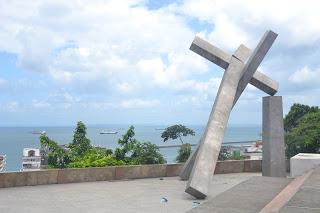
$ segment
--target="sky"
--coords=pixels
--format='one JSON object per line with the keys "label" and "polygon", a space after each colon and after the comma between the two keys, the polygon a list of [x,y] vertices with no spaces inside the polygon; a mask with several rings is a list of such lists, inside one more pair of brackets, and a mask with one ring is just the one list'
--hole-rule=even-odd
{"label": "sky", "polygon": [[[38,0],[23,1],[17,0],[0,0],[0,126],[51,126],[74,125],[79,119],[90,125],[99,124],[172,124],[176,123],[206,125],[224,70],[211,63],[189,50],[190,45],[196,34],[231,55],[241,43],[253,50],[265,31],[271,30],[279,34],[275,42],[258,69],[280,83],[278,95],[283,96],[284,115],[293,103],[320,105],[320,12],[320,2],[315,0],[305,4],[299,0],[281,1],[273,0],[263,1],[247,0],[243,1],[185,0],[172,1],[164,0],[91,0],[58,0],[54,1]],[[240,125],[260,125],[262,118],[262,99],[266,94],[249,85],[244,92],[234,108],[229,120],[229,124]]]}

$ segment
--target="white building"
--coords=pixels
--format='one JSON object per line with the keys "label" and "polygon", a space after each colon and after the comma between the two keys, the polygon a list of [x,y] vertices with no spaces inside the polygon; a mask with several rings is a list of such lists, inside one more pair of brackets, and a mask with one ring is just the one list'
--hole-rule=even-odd
{"label": "white building", "polygon": [[41,169],[41,160],[40,149],[34,148],[24,148],[23,150],[22,167],[22,171],[26,171],[39,170]]}
{"label": "white building", "polygon": [[0,172],[5,172],[6,168],[6,155],[0,155]]}

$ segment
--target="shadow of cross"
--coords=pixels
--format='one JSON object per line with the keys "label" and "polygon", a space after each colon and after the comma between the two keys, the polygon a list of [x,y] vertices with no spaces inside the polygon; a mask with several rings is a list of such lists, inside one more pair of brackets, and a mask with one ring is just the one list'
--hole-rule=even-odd
{"label": "shadow of cross", "polygon": [[[228,57],[220,61],[216,60],[219,66],[226,67],[211,113],[204,133],[200,142],[198,148],[189,178],[185,192],[197,198],[202,199],[207,196],[210,183],[216,164],[223,139],[224,133],[231,110],[238,99],[249,82],[252,82],[253,77],[258,67],[269,50],[276,38],[277,34],[269,30],[264,35],[254,50],[245,64],[243,63],[249,54],[249,49],[242,44],[238,49],[233,56],[232,55],[228,61]],[[257,81],[257,76],[253,79],[253,84],[262,85],[260,89],[265,89],[262,91],[275,94],[279,85],[275,82],[276,87],[272,87],[269,83],[274,81],[263,75],[269,79],[269,81]],[[222,51],[219,52],[224,54]]]}
{"label": "shadow of cross", "polygon": [[[189,49],[196,53],[217,65],[224,69],[227,69],[230,63],[231,57],[234,57],[238,59],[243,63],[249,58],[251,50],[242,44],[240,45],[233,55],[229,55],[218,48],[212,45],[208,42],[196,36],[193,41]],[[277,93],[279,85],[276,81],[270,78],[257,70],[252,77],[250,81],[250,84],[272,96]],[[194,152],[190,156],[184,165],[180,174],[180,178],[183,180],[188,180],[199,148],[200,143],[199,143]],[[240,97],[241,93],[238,93],[233,104],[234,107],[236,100]],[[200,142],[203,140],[200,138]]]}

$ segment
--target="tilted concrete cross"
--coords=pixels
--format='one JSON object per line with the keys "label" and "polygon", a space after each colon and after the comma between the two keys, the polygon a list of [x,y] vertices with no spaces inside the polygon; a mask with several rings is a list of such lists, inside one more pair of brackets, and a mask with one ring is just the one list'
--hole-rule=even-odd
{"label": "tilted concrete cross", "polygon": [[[197,153],[189,158],[189,164],[192,164],[192,158],[195,158],[185,191],[197,198],[206,198],[209,186],[216,164],[223,139],[224,133],[231,110],[245,88],[249,82],[258,88],[272,95],[277,92],[278,84],[274,81],[261,73],[255,72],[278,35],[271,31],[267,31],[245,64],[243,63],[249,55],[250,50],[242,45],[238,49],[234,55],[230,57],[218,49],[207,43],[203,43],[201,39],[196,38],[191,48],[194,51],[222,67],[226,69],[222,79],[206,129],[199,144]],[[201,48],[201,44],[205,44],[205,48]]]}
{"label": "tilted concrete cross", "polygon": [[[227,69],[230,63],[231,58],[233,56],[243,62],[243,63],[249,58],[251,50],[244,45],[240,45],[234,54],[230,55],[224,52],[220,49],[212,45],[208,42],[196,36],[191,44],[190,49],[201,56],[214,63],[224,69]],[[254,74],[249,83],[257,88],[272,96],[276,94],[278,90],[279,86],[278,82],[270,78],[257,70]],[[198,151],[200,143],[184,165],[182,170],[179,177],[183,180],[188,180],[194,163],[194,161]],[[237,96],[236,100],[239,98]],[[234,105],[236,102],[234,100]],[[240,93],[237,94],[240,96]]]}

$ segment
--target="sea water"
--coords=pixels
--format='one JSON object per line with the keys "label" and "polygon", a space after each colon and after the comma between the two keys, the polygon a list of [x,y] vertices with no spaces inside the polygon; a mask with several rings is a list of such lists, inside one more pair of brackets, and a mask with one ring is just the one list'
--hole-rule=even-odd
{"label": "sea water", "polygon": [[[45,131],[48,136],[60,144],[67,144],[72,142],[74,127],[0,127],[0,154],[6,154],[7,158],[7,162],[6,171],[17,171],[21,169],[22,161],[22,154],[23,148],[40,148],[39,135],[32,133],[36,132]],[[114,149],[118,146],[117,141],[126,132],[130,125],[100,125],[98,126],[87,126],[87,136],[93,145]],[[164,143],[161,137],[163,130],[166,126],[158,125],[135,125],[135,138],[143,143],[148,141],[157,145],[157,146],[170,145],[178,145],[182,143],[178,140],[170,140]],[[226,142],[253,141],[261,138],[261,126],[229,126],[226,131],[224,141]],[[204,126],[187,126],[195,131],[195,136],[184,137],[183,140],[186,143],[197,144],[204,130]],[[177,154],[178,148],[161,148],[160,151],[166,159],[168,163],[173,163]],[[100,134],[101,131],[117,131],[117,134]]]}

